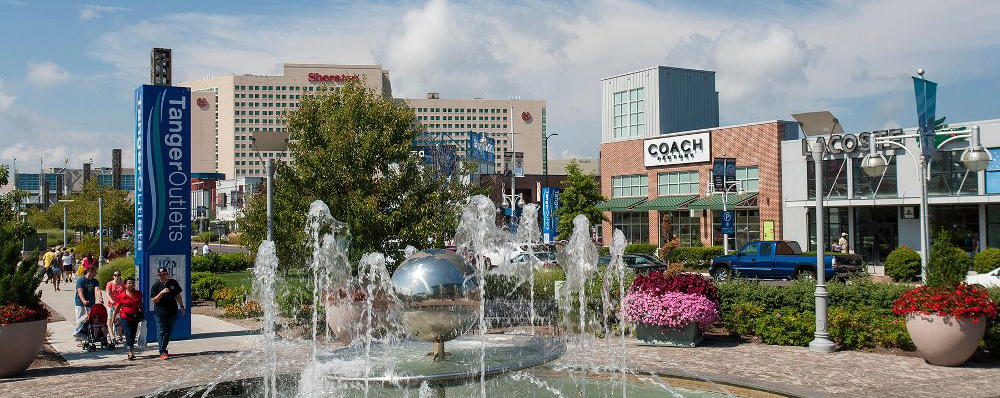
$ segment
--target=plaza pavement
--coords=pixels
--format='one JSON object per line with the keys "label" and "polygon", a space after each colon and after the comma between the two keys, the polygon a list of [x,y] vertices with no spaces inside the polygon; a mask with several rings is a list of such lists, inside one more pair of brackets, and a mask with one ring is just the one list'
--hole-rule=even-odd
{"label": "plaza pavement", "polygon": [[[709,340],[696,348],[671,348],[640,346],[634,339],[628,339],[624,355],[627,366],[634,371],[658,373],[683,379],[667,382],[676,386],[701,383],[712,389],[739,393],[732,385],[745,385],[773,393],[753,396],[846,397],[1000,397],[1000,364],[966,364],[961,367],[940,367],[927,364],[919,357],[903,356],[847,351],[824,354],[811,352],[807,348]],[[10,398],[49,396],[96,397],[133,397],[221,380],[260,376],[259,335],[224,321],[205,316],[196,316],[193,339],[171,343],[171,361],[157,359],[154,342],[134,361],[126,361],[124,351],[85,353],[71,341],[72,324],[69,320],[49,323],[50,342],[69,361],[69,365],[31,369],[19,377],[0,379],[0,397]],[[599,340],[591,342],[583,353],[571,345],[566,355],[551,364],[555,368],[572,368],[584,363],[589,368],[616,370],[622,357],[620,342]],[[308,358],[309,346],[302,342],[281,340],[277,349],[282,371],[299,372]],[[49,286],[42,296],[46,303],[68,319],[72,318],[71,291],[53,292]]]}

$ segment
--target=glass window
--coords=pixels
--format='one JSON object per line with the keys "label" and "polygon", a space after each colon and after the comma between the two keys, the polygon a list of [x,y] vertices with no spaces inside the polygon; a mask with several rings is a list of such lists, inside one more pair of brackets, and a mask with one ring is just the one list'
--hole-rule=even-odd
{"label": "glass window", "polygon": [[645,134],[644,97],[644,88],[638,88],[615,93],[613,95],[612,107],[613,113],[613,138],[625,138],[642,136]]}
{"label": "glass window", "polygon": [[[831,251],[832,245],[838,241],[842,233],[849,233],[848,208],[824,208],[825,215],[824,220],[824,251]],[[809,237],[809,251],[816,251],[816,228],[815,209],[809,209],[808,212],[809,225],[808,229]]]}
{"label": "glass window", "polygon": [[657,174],[658,196],[695,194],[699,194],[699,175],[698,171],[680,171],[682,172],[662,173]]}
{"label": "glass window", "polygon": [[978,193],[978,181],[977,174],[969,172],[961,161],[961,155],[962,151],[937,151],[930,164],[931,179],[928,182],[927,189],[929,195],[974,195]]}
{"label": "glass window", "polygon": [[740,248],[739,252],[742,254],[749,256],[756,256],[756,255],[758,251],[758,245],[754,243],[747,243]]}
{"label": "glass window", "polygon": [[761,243],[759,253],[761,257],[768,257],[774,254],[774,243],[772,242],[768,242],[764,243]]}
{"label": "glass window", "polygon": [[747,192],[759,192],[759,166],[748,166],[746,167],[737,167],[736,172],[736,179],[740,182],[740,186]]}
{"label": "glass window", "polygon": [[646,175],[629,175],[627,176],[616,176],[612,177],[612,184],[613,188],[612,193],[612,197],[627,197],[646,196],[648,181]]}
{"label": "glass window", "polygon": [[862,160],[859,158],[852,160],[853,185],[853,194],[855,198],[890,197],[898,197],[897,182],[897,155],[887,156],[888,166],[884,173],[880,176],[868,176],[861,167]]}
{"label": "glass window", "polygon": [[[681,246],[693,246],[701,244],[701,226],[699,217],[691,217],[689,210],[682,210],[680,211],[662,211],[659,213],[661,222],[659,226],[660,246],[665,244],[673,237],[678,237]],[[666,231],[663,230],[663,219],[670,219],[670,230]]]}
{"label": "glass window", "polygon": [[974,252],[978,250],[979,238],[978,205],[929,205],[929,227],[932,241],[939,230],[946,230],[952,234],[952,244],[968,252]]}
{"label": "glass window", "polygon": [[1000,205],[991,204],[987,206],[987,239],[988,237],[987,246],[990,247],[1000,247]]}
{"label": "glass window", "polygon": [[[823,162],[823,186],[824,198],[847,198],[847,180],[846,159],[825,159]],[[807,161],[807,182],[809,198],[815,198],[815,166],[813,161]]]}
{"label": "glass window", "polygon": [[640,211],[638,212],[612,212],[612,220],[613,228],[620,229],[623,233],[628,243],[649,243],[649,228],[648,223],[649,221],[648,212]]}
{"label": "glass window", "polygon": [[[747,243],[760,240],[760,221],[759,210],[735,210],[736,221],[735,224],[736,234],[729,237],[729,248],[735,248]],[[721,211],[713,211],[713,244],[719,246],[723,246],[723,235],[721,232]]]}

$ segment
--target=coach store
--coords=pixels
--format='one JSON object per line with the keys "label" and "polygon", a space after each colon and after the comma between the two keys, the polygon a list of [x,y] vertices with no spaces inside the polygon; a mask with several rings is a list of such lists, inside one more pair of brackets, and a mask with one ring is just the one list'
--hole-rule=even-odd
{"label": "coach store", "polygon": [[[861,161],[868,152],[872,136],[884,139],[916,133],[915,129],[896,129],[844,134],[824,137],[830,150],[823,161],[821,189],[824,200],[824,248],[829,251],[834,240],[844,233],[848,234],[850,251],[859,254],[870,263],[881,264],[889,253],[898,246],[907,246],[920,251],[920,191],[919,174],[915,160],[903,149],[883,150],[889,165],[881,175],[870,177],[861,169]],[[964,139],[940,147],[930,163],[930,178],[927,185],[930,233],[943,229],[951,231],[953,243],[971,254],[989,247],[1000,247],[1000,119],[953,124],[948,127],[959,129],[980,125],[982,145],[992,153],[994,159],[983,172],[975,173],[968,170],[960,159],[969,142]],[[816,249],[815,198],[816,193],[815,166],[805,140],[782,141],[782,182],[785,206],[783,227],[786,238],[808,243],[809,250]],[[919,157],[920,150],[916,139],[894,139]]]}
{"label": "coach store", "polygon": [[[608,142],[601,144],[601,174],[603,194],[607,200],[599,205],[608,220],[603,226],[603,242],[610,242],[612,230],[621,229],[629,243],[648,243],[663,245],[672,236],[678,238],[682,246],[722,245],[721,209],[736,210],[736,234],[730,237],[729,247],[737,247],[748,242],[761,239],[780,239],[782,235],[780,145],[785,134],[798,138],[798,127],[794,122],[772,121],[766,122],[682,132],[660,136]],[[715,191],[710,183],[713,158],[720,157],[735,158],[737,186],[730,194]]]}

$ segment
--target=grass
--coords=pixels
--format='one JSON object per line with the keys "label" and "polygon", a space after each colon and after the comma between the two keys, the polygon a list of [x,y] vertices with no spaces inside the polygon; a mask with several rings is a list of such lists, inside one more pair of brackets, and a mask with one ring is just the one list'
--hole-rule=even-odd
{"label": "grass", "polygon": [[[47,233],[47,244],[50,248],[52,246],[63,245],[63,230],[60,228],[52,228],[48,229],[38,229],[37,232],[40,233]],[[76,233],[77,232],[71,229],[67,229],[67,236],[70,240],[74,239]]]}
{"label": "grass", "polygon": [[253,275],[251,270],[245,270],[243,271],[226,273],[216,274],[216,275],[223,280],[227,287],[234,288],[245,286],[249,288],[252,284],[252,279]]}

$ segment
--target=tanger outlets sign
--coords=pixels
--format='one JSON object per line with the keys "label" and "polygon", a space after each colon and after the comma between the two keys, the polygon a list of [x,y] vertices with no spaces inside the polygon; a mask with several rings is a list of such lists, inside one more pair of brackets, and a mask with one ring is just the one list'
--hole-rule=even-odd
{"label": "tanger outlets sign", "polygon": [[[832,134],[828,136],[819,136],[814,139],[824,143],[828,153],[835,154],[856,154],[863,155],[868,153],[873,134],[877,138],[903,135],[903,129],[892,129],[890,130],[880,130],[869,132],[863,132],[856,134]],[[802,155],[806,156],[812,153],[809,148],[809,140],[803,138],[802,143]]]}
{"label": "tanger outlets sign", "polygon": [[357,75],[347,75],[343,74],[337,75],[326,75],[318,73],[309,73],[307,77],[310,82],[322,81],[325,82],[329,81],[336,82],[359,81],[360,77]]}
{"label": "tanger outlets sign", "polygon": [[[157,279],[156,268],[166,267],[172,278],[176,279],[184,291],[186,305],[190,306],[190,269],[191,211],[190,206],[191,140],[191,94],[189,88],[179,87],[143,85],[136,90],[135,171],[135,261],[141,291],[148,292]],[[177,319],[173,334],[175,338],[188,338],[191,332],[190,312]],[[155,336],[156,330],[152,309],[152,301],[147,299],[147,336]]]}
{"label": "tanger outlets sign", "polygon": [[648,139],[644,141],[644,163],[646,167],[702,162],[711,161],[711,134],[706,132],[694,134]]}

